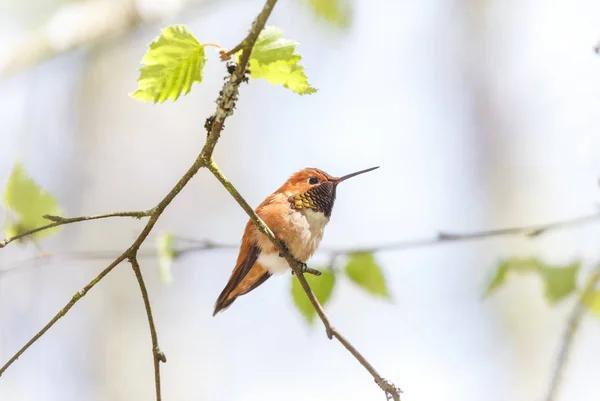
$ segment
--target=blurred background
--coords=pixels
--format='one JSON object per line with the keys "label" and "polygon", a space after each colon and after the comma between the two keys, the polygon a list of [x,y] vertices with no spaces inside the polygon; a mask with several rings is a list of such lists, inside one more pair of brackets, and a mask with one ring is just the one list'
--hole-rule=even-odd
{"label": "blurred background", "polygon": [[[394,1],[354,1],[351,24],[343,30],[318,19],[299,1],[280,1],[270,21],[298,42],[309,80],[320,92],[304,97],[259,80],[243,86],[235,115],[229,120],[215,154],[218,164],[254,207],[298,169],[314,165],[336,176],[378,164],[381,169],[340,186],[337,203],[323,241],[323,247],[367,246],[436,235],[441,230],[462,232],[567,219],[597,211],[600,167],[600,60],[592,49],[600,35],[600,1],[563,1]],[[147,46],[167,24],[185,23],[199,40],[232,47],[243,38],[263,2],[256,0],[142,0],[136,1],[0,0],[0,182],[6,181],[16,160],[21,160],[31,176],[58,199],[66,217],[153,207],[191,164],[205,141],[204,119],[212,114],[225,71],[214,48],[209,49],[204,82],[174,104],[152,105],[130,99]],[[482,296],[499,260],[513,256],[535,256],[559,265],[581,258],[585,272],[600,261],[599,224],[554,231],[536,239],[498,238],[377,254],[392,295],[391,301],[373,299],[341,276],[327,309],[330,318],[383,375],[404,389],[403,400],[541,400],[546,392],[573,298],[549,307],[540,280],[533,276],[510,276],[506,285],[491,297]],[[142,260],[166,364],[162,365],[164,400],[244,401],[249,400],[377,400],[385,398],[368,374],[340,345],[327,339],[320,324],[307,325],[289,298],[290,276],[276,277],[213,319],[213,303],[227,281],[237,255],[235,249],[191,254],[175,261],[172,284],[160,281],[155,257]],[[0,378],[0,401],[151,400],[154,396],[152,360],[147,322],[137,284],[129,266],[124,263],[108,276]],[[0,284],[0,363],[4,363],[83,286],[109,263],[105,260],[36,260],[37,248],[13,243],[0,252]],[[192,238],[238,243],[248,217],[208,172],[202,170],[168,208],[145,247],[151,251],[161,230]],[[114,219],[67,226],[40,244],[46,253],[113,250],[115,258],[136,237],[144,222]],[[583,319],[559,399],[597,400],[600,321],[589,314]],[[314,256],[310,265],[327,263],[326,253]]]}

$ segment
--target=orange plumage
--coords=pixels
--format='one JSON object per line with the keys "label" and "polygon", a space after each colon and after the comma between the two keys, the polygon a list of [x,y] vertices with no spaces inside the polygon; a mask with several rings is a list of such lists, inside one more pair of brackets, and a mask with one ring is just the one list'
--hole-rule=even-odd
{"label": "orange plumage", "polygon": [[[292,256],[299,261],[305,263],[315,252],[322,238],[325,226],[329,221],[335,199],[337,184],[356,175],[371,171],[379,167],[374,167],[338,178],[333,177],[321,170],[314,168],[306,168],[295,173],[278,189],[264,200],[256,209],[256,213],[272,231],[278,239],[284,243]],[[250,220],[245,229],[235,267],[226,285],[216,301],[213,316],[229,307],[237,298],[257,288],[275,273],[283,273],[290,269],[286,261],[267,237],[258,231]]]}

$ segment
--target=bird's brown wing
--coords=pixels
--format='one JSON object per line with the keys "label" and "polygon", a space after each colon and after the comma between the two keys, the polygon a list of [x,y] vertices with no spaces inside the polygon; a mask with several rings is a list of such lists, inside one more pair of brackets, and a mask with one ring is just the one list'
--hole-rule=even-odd
{"label": "bird's brown wing", "polygon": [[[255,234],[257,230],[252,221],[248,221],[242,238],[242,242],[236,265],[232,273],[226,286],[219,296],[216,302],[213,316],[227,308],[234,302],[236,298],[253,290],[270,278],[272,274],[260,264],[256,262],[261,251],[265,246],[271,252],[277,251],[265,236]],[[257,214],[262,218],[269,227],[277,232],[281,231],[279,225],[275,224],[277,221],[271,218],[271,214],[266,213],[272,205],[277,199],[277,194],[272,194],[261,203],[256,210]],[[258,239],[262,240],[260,246],[256,241]]]}
{"label": "bird's brown wing", "polygon": [[243,243],[238,258],[238,262],[230,277],[228,282],[216,301],[213,316],[229,307],[234,302],[236,298],[253,290],[270,278],[272,274],[265,269],[262,265],[256,262],[260,253],[260,249],[256,243]]}

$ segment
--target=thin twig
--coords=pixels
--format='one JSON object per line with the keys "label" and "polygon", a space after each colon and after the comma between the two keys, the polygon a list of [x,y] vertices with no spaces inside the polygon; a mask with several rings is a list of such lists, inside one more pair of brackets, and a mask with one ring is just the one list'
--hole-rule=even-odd
{"label": "thin twig", "polygon": [[44,226],[39,227],[0,241],[0,248],[3,248],[10,243],[30,235],[58,226],[80,222],[102,219],[113,217],[131,217],[140,219],[151,215],[152,210],[146,211],[118,212],[99,215],[75,217],[73,218],[66,218],[58,216],[48,215],[44,215],[43,217],[53,222]]}
{"label": "thin twig", "polygon": [[156,397],[157,401],[161,401],[161,390],[160,367],[161,362],[165,363],[167,362],[165,354],[161,350],[158,343],[158,339],[149,298],[147,290],[139,264],[136,253],[134,251],[133,254],[128,257],[139,285],[143,300],[148,320],[149,328],[151,336],[155,378],[155,383]]}
{"label": "thin twig", "polygon": [[396,242],[370,247],[357,248],[354,252],[372,252],[395,251],[438,245],[451,242],[461,242],[496,237],[520,235],[533,238],[543,235],[549,231],[581,225],[595,221],[600,221],[600,212],[558,221],[533,225],[519,226],[498,229],[478,231],[463,233],[440,231],[436,237],[418,239]]}
{"label": "thin twig", "polygon": [[273,233],[269,228],[255,212],[231,183],[222,173],[214,161],[207,165],[209,169],[244,210],[259,230],[262,233],[268,237],[275,246],[283,255],[295,274],[310,301],[326,329],[326,333],[329,339],[336,338],[357,360],[371,375],[379,386],[385,393],[387,398],[396,401],[400,400],[401,390],[391,382],[383,378],[359,351],[338,331],[333,326],[330,322],[326,314],[311,289],[302,271],[302,265],[299,261],[295,260],[276,238]]}
{"label": "thin twig", "polygon": [[600,281],[600,265],[592,271],[580,296],[569,317],[555,365],[545,401],[554,401],[557,397],[564,374],[573,345],[577,333],[581,322],[586,311],[586,307],[597,286]]}

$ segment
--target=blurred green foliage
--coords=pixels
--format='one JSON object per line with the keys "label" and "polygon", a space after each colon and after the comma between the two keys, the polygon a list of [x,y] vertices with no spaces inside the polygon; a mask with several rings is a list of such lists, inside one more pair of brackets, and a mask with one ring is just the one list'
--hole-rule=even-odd
{"label": "blurred green foliage", "polygon": [[348,1],[344,0],[303,0],[303,2],[318,18],[322,18],[328,23],[338,28],[345,29],[350,27],[352,20],[353,11]]}
{"label": "blurred green foliage", "polygon": [[162,282],[167,284],[173,282],[172,265],[176,256],[176,253],[173,246],[174,242],[174,237],[172,233],[168,232],[162,232],[157,239],[157,248],[159,268],[159,276]]}
{"label": "blurred green foliage", "polygon": [[486,292],[486,296],[491,294],[505,283],[506,277],[509,273],[532,273],[537,274],[544,284],[544,292],[547,299],[550,303],[555,303],[574,293],[577,287],[576,279],[580,268],[580,263],[576,262],[563,266],[557,266],[548,264],[537,258],[511,258],[501,262],[497,267],[495,275],[488,285]]}
{"label": "blurred green foliage", "polygon": [[[334,272],[329,270],[323,270],[321,276],[316,276],[308,274],[304,274],[306,279],[318,301],[323,307],[327,304],[331,296],[335,284],[336,278]],[[315,310],[303,289],[299,281],[296,277],[292,277],[291,289],[291,293],[294,304],[309,324],[313,322],[317,312]]]}
{"label": "blurred green foliage", "polygon": [[[17,162],[14,167],[5,185],[3,195],[3,202],[5,207],[12,212],[11,219],[11,223],[5,227],[4,232],[6,236],[11,237],[51,223],[43,217],[45,214],[54,215],[60,214],[58,203],[53,196],[48,193],[43,189],[31,178],[26,173],[21,162]],[[54,228],[38,232],[28,237],[30,239],[35,239],[55,233],[58,228]]]}
{"label": "blurred green foliage", "polygon": [[372,295],[386,298],[390,297],[383,272],[380,266],[375,261],[374,255],[371,253],[355,253],[350,255],[345,271],[351,281]]}

